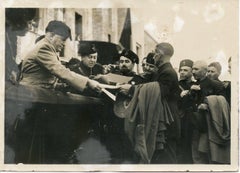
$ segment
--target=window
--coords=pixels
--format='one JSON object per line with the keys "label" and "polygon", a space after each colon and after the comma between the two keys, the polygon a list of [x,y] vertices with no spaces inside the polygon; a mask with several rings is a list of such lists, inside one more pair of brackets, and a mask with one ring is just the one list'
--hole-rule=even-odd
{"label": "window", "polygon": [[77,13],[75,13],[75,40],[78,41],[82,39],[82,16]]}

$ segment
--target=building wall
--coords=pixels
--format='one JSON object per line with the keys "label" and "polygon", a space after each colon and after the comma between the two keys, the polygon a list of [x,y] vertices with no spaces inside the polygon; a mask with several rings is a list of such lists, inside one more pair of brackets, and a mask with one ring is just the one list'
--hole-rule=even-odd
{"label": "building wall", "polygon": [[144,55],[145,57],[148,53],[153,52],[154,52],[155,47],[157,43],[158,43],[156,39],[155,39],[146,31],[144,31]]}
{"label": "building wall", "polygon": [[[72,41],[68,40],[66,42],[63,56],[61,58],[67,61],[72,57],[77,57],[78,43],[79,39],[88,40],[109,41],[116,44],[119,44],[119,40],[123,29],[127,11],[127,8],[88,8],[83,9],[67,8],[68,9],[60,8],[39,8],[39,16],[38,27],[32,31],[28,33],[25,37],[20,38],[18,44],[18,53],[19,59],[23,58],[25,53],[29,50],[31,50],[34,46],[35,39],[39,36],[45,34],[45,29],[50,20],[59,20],[65,22],[71,29]],[[143,23],[132,23],[131,49],[138,54],[141,59],[144,55],[144,34],[143,27]],[[81,34],[76,35],[75,24],[76,24],[75,19],[76,14],[81,17],[81,21],[79,25],[81,25]]]}

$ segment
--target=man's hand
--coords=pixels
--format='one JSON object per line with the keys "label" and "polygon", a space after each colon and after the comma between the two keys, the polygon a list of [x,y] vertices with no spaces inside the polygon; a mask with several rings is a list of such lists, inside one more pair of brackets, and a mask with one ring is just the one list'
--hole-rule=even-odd
{"label": "man's hand", "polygon": [[190,89],[193,90],[201,90],[200,85],[192,85]]}
{"label": "man's hand", "polygon": [[208,105],[204,103],[203,103],[198,106],[198,110],[208,110]]}
{"label": "man's hand", "polygon": [[99,86],[99,82],[98,82],[94,80],[89,79],[87,83],[87,86],[92,89],[98,92],[101,92],[101,87]]}
{"label": "man's hand", "polygon": [[126,95],[128,94],[128,92],[132,85],[128,84],[124,84],[120,85],[117,86],[120,86],[120,92]]}
{"label": "man's hand", "polygon": [[189,93],[189,90],[183,90],[180,95],[180,97],[183,97]]}

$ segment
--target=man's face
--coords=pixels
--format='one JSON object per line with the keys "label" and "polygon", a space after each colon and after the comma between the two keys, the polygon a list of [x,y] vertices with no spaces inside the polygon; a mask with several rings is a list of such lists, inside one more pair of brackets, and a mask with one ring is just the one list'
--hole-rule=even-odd
{"label": "man's face", "polygon": [[65,46],[66,38],[63,37],[59,35],[55,34],[54,36],[53,34],[52,40],[52,44],[55,48],[57,52],[61,52],[61,51],[64,47]]}
{"label": "man's face", "polygon": [[148,71],[146,69],[146,58],[144,58],[142,62],[142,68],[143,72],[144,72]]}
{"label": "man's face", "polygon": [[179,70],[180,80],[187,80],[191,79],[192,75],[192,68],[187,66],[182,66],[182,68],[181,66]]}
{"label": "man's face", "polygon": [[151,74],[157,71],[157,67],[156,66],[152,64],[146,63],[146,69],[145,73]]}
{"label": "man's face", "polygon": [[215,80],[218,79],[219,75],[220,75],[216,68],[212,66],[208,67],[208,69],[207,76],[211,79]]}
{"label": "man's face", "polygon": [[134,64],[135,63],[131,63],[133,62],[128,58],[121,56],[119,62],[119,67],[121,72],[129,72],[133,70]]}
{"label": "man's face", "polygon": [[194,63],[193,66],[192,71],[193,75],[196,80],[200,80],[204,78],[205,77],[207,72],[206,68],[204,68],[202,64],[198,63]]}
{"label": "man's face", "polygon": [[161,53],[156,53],[154,57],[153,56],[155,65],[156,66],[158,67],[162,62],[162,57],[161,59],[162,55]]}
{"label": "man's face", "polygon": [[97,61],[97,53],[93,53],[95,54],[85,55],[87,56],[82,56],[82,61],[84,65],[90,68],[93,68],[95,65]]}

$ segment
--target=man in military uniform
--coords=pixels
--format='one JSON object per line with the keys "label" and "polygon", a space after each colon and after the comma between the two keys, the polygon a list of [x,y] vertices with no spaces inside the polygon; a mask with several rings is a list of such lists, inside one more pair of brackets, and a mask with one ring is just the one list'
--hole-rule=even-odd
{"label": "man in military uniform", "polygon": [[97,58],[98,54],[96,49],[94,45],[87,43],[83,43],[85,44],[80,44],[80,46],[78,52],[78,53],[81,57],[81,61],[77,58],[73,58],[69,61],[68,66],[70,69],[71,70],[75,72],[84,76],[86,76],[92,79],[93,78],[98,75],[104,73],[104,69],[102,65],[98,63],[97,62]]}
{"label": "man in military uniform", "polygon": [[[38,103],[40,104],[36,104],[26,111],[31,116],[26,116],[26,119],[22,122],[23,126],[18,126],[17,131],[22,132],[17,134],[19,141],[18,157],[17,162],[28,163],[62,163],[66,162],[67,156],[73,147],[70,147],[72,139],[69,134],[71,133],[71,136],[77,135],[72,133],[76,127],[74,116],[70,118],[65,115],[72,112],[66,107],[62,108],[58,105],[44,104]],[[22,77],[20,81],[20,84],[38,91],[42,91],[51,93],[55,88],[56,90],[60,79],[61,80],[79,91],[83,91],[87,88],[91,88],[94,90],[99,90],[98,82],[90,79],[89,78],[71,71],[61,64],[58,54],[63,48],[66,40],[71,37],[71,29],[63,22],[54,20],[49,22],[47,27],[45,37],[38,41],[34,49],[29,52],[24,59],[22,65]],[[26,138],[26,140],[20,139],[23,134]],[[67,129],[62,129],[63,124],[67,126]],[[41,151],[44,147],[44,153]],[[42,142],[37,143],[38,140]],[[27,154],[31,152],[31,155]],[[43,109],[46,111],[41,111]],[[37,124],[33,122],[38,122]]]}
{"label": "man in military uniform", "polygon": [[60,21],[51,21],[46,28],[46,33],[45,38],[41,40],[37,43],[35,48],[27,54],[23,61],[22,66],[22,78],[20,84],[24,85],[39,86],[45,88],[54,88],[58,78],[64,81],[74,88],[78,90],[83,90],[85,87],[96,88],[98,83],[83,76],[76,73],[72,72],[61,64],[57,52],[60,52],[63,48],[66,40],[69,38],[71,39],[71,31],[69,27],[64,23]]}

